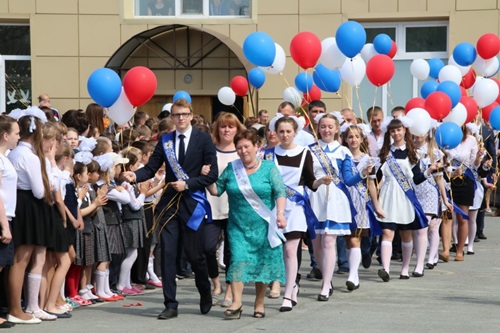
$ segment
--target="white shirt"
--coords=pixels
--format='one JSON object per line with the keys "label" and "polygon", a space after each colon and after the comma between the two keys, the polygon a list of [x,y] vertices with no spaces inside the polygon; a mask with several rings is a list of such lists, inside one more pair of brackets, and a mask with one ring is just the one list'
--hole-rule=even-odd
{"label": "white shirt", "polygon": [[16,171],[14,167],[7,157],[0,155],[0,168],[1,176],[0,197],[3,203],[5,210],[6,215],[9,220],[15,216],[15,212],[17,199],[17,195],[14,194],[13,189],[15,189],[17,185],[17,175]]}
{"label": "white shirt", "polygon": [[127,182],[123,182],[122,185],[123,187],[127,186],[127,188],[126,192],[128,192],[130,199],[129,205],[132,209],[132,210],[136,211],[143,207],[144,203],[145,196],[141,192],[136,198],[133,186]]}
{"label": "white shirt", "polygon": [[306,147],[315,142],[314,136],[307,132],[303,130],[299,130],[301,131],[298,131],[293,141],[295,144],[301,146]]}
{"label": "white shirt", "polygon": [[187,150],[187,149],[190,139],[190,137],[192,133],[192,126],[191,126],[183,133],[181,133],[176,130],[175,133],[175,152],[178,160],[179,156],[179,144],[180,140],[179,139],[179,135],[183,134],[185,136],[184,141],[185,153]]}
{"label": "white shirt", "polygon": [[8,157],[15,169],[18,175],[17,184],[17,188],[23,190],[31,190],[36,198],[41,199],[44,197],[45,191],[42,178],[42,172],[40,160],[34,153],[31,144],[23,141],[19,141],[18,146],[12,150]]}

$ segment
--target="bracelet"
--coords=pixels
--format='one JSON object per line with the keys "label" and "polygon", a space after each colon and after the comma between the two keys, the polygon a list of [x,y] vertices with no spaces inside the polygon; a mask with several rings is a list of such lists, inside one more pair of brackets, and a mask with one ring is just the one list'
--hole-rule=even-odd
{"label": "bracelet", "polygon": [[277,210],[277,214],[281,213],[284,214],[284,211],[280,210]]}

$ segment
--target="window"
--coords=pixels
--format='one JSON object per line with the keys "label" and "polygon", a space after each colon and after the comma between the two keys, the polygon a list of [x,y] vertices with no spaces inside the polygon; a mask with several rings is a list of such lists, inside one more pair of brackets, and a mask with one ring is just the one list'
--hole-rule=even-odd
{"label": "window", "polygon": [[367,43],[372,43],[375,36],[381,33],[387,34],[397,43],[398,51],[394,58],[395,68],[395,74],[389,83],[377,89],[365,78],[359,87],[359,91],[355,92],[353,99],[354,109],[361,108],[358,112],[362,112],[366,118],[366,110],[374,105],[380,106],[389,115],[392,108],[396,106],[404,106],[409,99],[419,96],[420,88],[424,82],[414,79],[410,72],[410,65],[414,59],[428,59],[436,57],[446,61],[448,57],[448,21],[430,21],[429,22],[375,23],[363,23],[367,34]]}
{"label": "window", "polygon": [[211,17],[244,18],[249,18],[251,15],[251,6],[252,0],[134,0],[134,17],[162,16],[171,16],[177,18],[207,18]]}

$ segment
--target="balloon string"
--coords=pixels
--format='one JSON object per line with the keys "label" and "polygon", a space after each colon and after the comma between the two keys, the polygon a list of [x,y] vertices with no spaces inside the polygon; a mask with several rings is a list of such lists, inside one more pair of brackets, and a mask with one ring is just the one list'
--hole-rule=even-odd
{"label": "balloon string", "polygon": [[389,98],[390,101],[391,109],[394,108],[394,103],[392,98],[391,89],[391,85],[390,80],[387,84],[387,94]]}
{"label": "balloon string", "polygon": [[[359,85],[355,87],[356,97],[358,102],[358,106],[361,120],[364,122],[363,109],[362,111],[361,101],[359,93]],[[375,101],[374,99],[374,103],[375,105]]]}

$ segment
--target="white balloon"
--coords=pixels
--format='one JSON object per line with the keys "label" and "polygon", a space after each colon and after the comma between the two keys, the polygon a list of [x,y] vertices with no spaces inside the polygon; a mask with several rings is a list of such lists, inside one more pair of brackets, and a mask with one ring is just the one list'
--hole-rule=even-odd
{"label": "white balloon", "polygon": [[482,108],[489,105],[494,102],[497,98],[499,93],[499,87],[494,80],[485,78],[480,80],[476,80],[476,83],[472,92],[473,94],[473,99],[477,102],[478,107]]}
{"label": "white balloon", "polygon": [[445,65],[439,72],[438,77],[440,82],[451,81],[457,84],[458,85],[461,83],[462,77],[461,71],[455,66],[451,65]]}
{"label": "white balloon", "polygon": [[231,105],[233,105],[236,99],[236,95],[233,90],[229,87],[225,86],[227,87],[224,87],[220,88],[217,95],[219,100],[222,104],[230,106]]}
{"label": "white balloon", "polygon": [[112,106],[108,108],[107,112],[107,116],[112,120],[118,125],[123,125],[130,121],[133,116],[135,112],[134,107],[130,102],[124,91],[123,86],[121,93],[118,99]]}
{"label": "white balloon", "polygon": [[360,52],[360,54],[365,63],[369,63],[367,62],[374,56],[378,54],[378,53],[375,49],[373,44],[372,43],[368,43],[366,44],[365,44]]}
{"label": "white balloon", "polygon": [[366,72],[366,65],[359,54],[351,59],[346,59],[343,65],[340,69],[341,77],[345,82],[354,87],[359,86],[365,76]]}
{"label": "white balloon", "polygon": [[412,108],[405,116],[412,120],[412,124],[409,129],[411,133],[416,136],[422,136],[429,132],[432,126],[432,119],[428,112],[424,109],[420,108]]}
{"label": "white balloon", "polygon": [[462,66],[456,63],[456,62],[453,57],[453,55],[452,54],[448,60],[448,64],[457,67],[460,71],[462,76],[466,75],[470,69],[472,67],[470,66]]}
{"label": "white balloon", "polygon": [[267,67],[259,67],[267,73],[270,74],[276,75],[282,73],[286,64],[286,57],[284,49],[279,45],[280,44],[275,43],[276,51],[275,57],[273,62],[271,66]]}
{"label": "white balloon", "polygon": [[430,72],[430,68],[429,64],[426,60],[422,59],[416,59],[411,63],[410,70],[411,73],[416,79],[421,80],[426,80],[428,77]]}
{"label": "white balloon", "polygon": [[293,104],[295,108],[297,108],[301,105],[302,99],[302,95],[300,91],[295,87],[290,86],[286,88],[283,93],[283,98],[284,100]]}
{"label": "white balloon", "polygon": [[478,55],[475,62],[476,69],[476,73],[480,75],[482,75],[486,77],[490,77],[498,72],[499,68],[499,62],[498,57],[494,57],[489,59],[484,59]]}
{"label": "white balloon", "polygon": [[322,50],[321,55],[319,59],[319,63],[330,69],[336,69],[341,67],[345,61],[346,57],[338,48],[335,37],[330,37],[325,39],[321,42],[322,46]]}
{"label": "white balloon", "polygon": [[453,122],[460,126],[462,126],[465,122],[467,118],[467,111],[465,107],[462,103],[458,103],[451,111],[442,121],[445,122]]}

